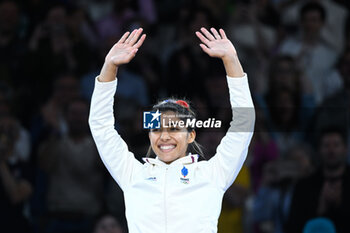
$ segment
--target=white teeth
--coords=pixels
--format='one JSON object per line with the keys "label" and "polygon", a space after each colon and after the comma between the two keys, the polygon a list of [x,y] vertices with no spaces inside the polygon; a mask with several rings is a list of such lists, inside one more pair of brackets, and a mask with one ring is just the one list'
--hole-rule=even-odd
{"label": "white teeth", "polygon": [[165,150],[167,150],[175,148],[175,145],[162,145],[161,144],[160,149]]}

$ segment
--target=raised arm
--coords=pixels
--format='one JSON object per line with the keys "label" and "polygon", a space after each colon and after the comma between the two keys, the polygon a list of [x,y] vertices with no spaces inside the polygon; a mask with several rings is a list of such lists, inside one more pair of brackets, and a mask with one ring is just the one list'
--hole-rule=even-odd
{"label": "raised arm", "polygon": [[201,40],[201,49],[210,56],[222,59],[227,75],[227,79],[230,96],[230,101],[232,109],[232,119],[229,129],[217,149],[215,156],[211,158],[208,162],[212,177],[219,188],[226,190],[233,182],[237,176],[244,162],[247,155],[248,148],[253,132],[255,120],[255,112],[249,88],[247,77],[243,70],[238,58],[237,53],[233,45],[227,38],[223,29],[217,30],[213,28],[210,29],[211,32],[202,27],[200,32],[196,32],[197,37]]}
{"label": "raised arm", "polygon": [[111,49],[107,55],[99,76],[98,79],[101,82],[109,82],[115,80],[117,74],[118,66],[129,63],[135,56],[138,50],[143,43],[147,35],[143,34],[139,40],[139,38],[143,30],[142,27],[138,29],[131,32],[133,33],[126,32],[121,38]]}
{"label": "raised arm", "polygon": [[242,77],[244,76],[244,72],[240,63],[235,49],[231,42],[228,40],[226,35],[223,29],[220,29],[218,33],[216,29],[211,28],[211,34],[206,28],[201,28],[201,32],[196,32],[197,37],[201,40],[200,46],[204,52],[208,54],[209,56],[218,58],[222,59],[227,75],[228,76],[233,78]]}
{"label": "raised arm", "polygon": [[103,162],[112,176],[123,190],[129,184],[133,174],[143,165],[135,159],[133,154],[129,151],[126,144],[114,128],[115,119],[114,121],[113,109],[114,97],[117,85],[116,75],[119,66],[130,62],[145,39],[145,35],[142,35],[140,39],[139,38],[142,32],[142,28],[134,31],[132,33],[126,32],[122,37],[111,49],[107,55],[100,74],[95,82],[95,88],[92,96],[89,120],[90,129],[100,155]]}

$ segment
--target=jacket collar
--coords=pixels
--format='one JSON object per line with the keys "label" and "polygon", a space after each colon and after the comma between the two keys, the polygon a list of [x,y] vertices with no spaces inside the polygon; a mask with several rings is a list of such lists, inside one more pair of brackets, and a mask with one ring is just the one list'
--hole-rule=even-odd
{"label": "jacket collar", "polygon": [[146,157],[142,158],[144,162],[154,165],[165,166],[170,166],[178,164],[184,164],[182,165],[195,163],[198,161],[199,155],[197,154],[193,154],[189,153],[187,156],[180,158],[176,160],[169,164],[167,164],[159,159],[158,157],[154,158],[148,158]]}

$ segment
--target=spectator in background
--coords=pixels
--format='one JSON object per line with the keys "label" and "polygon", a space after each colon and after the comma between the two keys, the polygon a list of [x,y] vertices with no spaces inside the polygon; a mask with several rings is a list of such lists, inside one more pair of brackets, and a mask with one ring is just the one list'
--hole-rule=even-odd
{"label": "spectator in background", "polygon": [[346,19],[349,14],[348,10],[344,6],[344,0],[342,4],[337,3],[343,0],[306,0],[308,1],[300,0],[294,1],[285,1],[285,4],[280,4],[285,6],[279,8],[280,13],[281,11],[282,22],[286,28],[293,29],[296,25],[298,21],[298,14],[303,6],[309,2],[314,2],[320,4],[324,9],[327,16],[325,21],[324,26],[321,31],[321,35],[320,36],[322,41],[338,53],[340,53],[344,48],[344,36]]}
{"label": "spectator in background", "polygon": [[[15,142],[14,143],[14,147],[13,156],[10,157],[12,157],[23,161],[30,162],[31,142],[29,132],[22,125],[18,119],[16,119],[17,123],[18,131],[18,136]],[[4,116],[8,116],[12,115],[13,111],[13,106],[12,108],[13,100],[13,90],[7,85],[2,85],[0,82],[0,117]]]}
{"label": "spectator in background", "polygon": [[[176,43],[170,43],[170,46],[165,44],[165,52],[166,56],[163,55],[165,62],[164,77],[164,85],[168,91],[167,95],[185,96],[189,98],[199,94],[202,98],[206,95],[200,90],[204,90],[203,82],[209,75],[214,76],[211,74],[217,75],[218,68],[222,69],[221,65],[213,67],[213,63],[209,62],[210,59],[202,54],[198,45],[193,36],[193,32],[197,30],[201,27],[207,27],[214,26],[215,22],[212,16],[210,9],[201,6],[199,7],[195,7],[190,4],[186,4],[180,10],[178,16],[179,19],[174,29],[172,41],[176,41]],[[194,89],[190,87],[197,86],[198,88]]]}
{"label": "spectator in background", "polygon": [[[339,61],[337,67],[338,71],[338,75],[342,78],[343,87],[323,101],[319,107],[315,112],[314,118],[312,122],[313,123],[310,131],[315,133],[310,133],[311,140],[309,141],[314,142],[313,138],[316,138],[316,134],[324,127],[331,124],[343,128],[348,131],[350,130],[349,120],[350,120],[349,116],[350,96],[350,48],[344,52]],[[350,162],[350,152],[348,152],[348,158]]]}
{"label": "spectator in background", "polygon": [[[69,30],[70,34],[71,32],[73,42],[79,46],[79,42],[84,44],[86,49],[87,48],[89,50],[84,52],[89,56],[92,56],[94,54],[88,54],[91,53],[91,49],[98,47],[98,39],[97,33],[92,21],[89,16],[84,10],[83,8],[73,7],[72,8],[69,13],[68,17],[67,26]],[[84,59],[83,55],[80,57]],[[85,62],[81,61],[79,62],[83,63]],[[83,52],[85,51],[80,51]]]}
{"label": "spectator in background", "polygon": [[0,207],[0,229],[2,233],[21,232],[31,232],[31,228],[28,220],[24,215],[24,207],[29,198],[32,193],[32,177],[28,161],[15,154],[16,150],[16,143],[18,140],[20,128],[16,119],[10,116],[1,116],[0,121]]}
{"label": "spectator in background", "polygon": [[88,103],[81,99],[72,99],[67,106],[66,115],[68,130],[68,136],[61,135],[54,132],[40,146],[38,157],[39,166],[47,173],[49,181],[47,190],[48,222],[45,232],[55,233],[74,232],[76,233],[85,232],[89,229],[91,221],[101,210],[103,203],[103,175],[102,164],[100,160],[94,143],[90,135],[87,123],[88,115]]}
{"label": "spectator in background", "polygon": [[268,72],[268,85],[265,93],[267,96],[272,93],[275,92],[281,88],[285,88],[291,90],[292,92],[300,94],[302,99],[307,102],[314,101],[312,96],[313,92],[311,84],[308,78],[304,74],[302,70],[300,70],[296,61],[292,56],[286,55],[280,55],[275,57],[271,60]]}
{"label": "spectator in background", "polygon": [[194,68],[198,66],[196,65],[196,61],[192,52],[188,47],[184,47],[184,48],[174,51],[169,59],[167,66],[166,73],[166,77],[165,83],[168,88],[169,96],[176,95],[182,96],[194,94],[192,86],[197,84],[201,85],[201,83],[197,80],[201,78],[196,74],[199,70]]}
{"label": "spectator in background", "polygon": [[228,28],[229,33],[233,40],[236,41],[238,53],[242,56],[242,61],[247,70],[250,75],[250,79],[252,82],[253,92],[257,90],[264,90],[267,77],[266,73],[269,65],[269,59],[274,52],[276,46],[279,42],[278,34],[279,26],[279,15],[271,5],[270,1],[259,0],[257,1],[234,1],[236,2],[234,10],[230,16]]}
{"label": "spectator in background", "polygon": [[350,194],[350,177],[349,168],[346,163],[346,155],[347,143],[346,134],[343,129],[333,128],[327,128],[320,134],[319,141],[319,156],[321,160],[321,166],[311,175],[299,181],[296,186],[293,194],[290,212],[285,228],[285,232],[289,233],[301,232],[306,222],[311,219],[317,217],[325,217],[330,219],[336,227],[338,233],[350,232],[350,227],[348,223],[348,217],[350,214],[350,203],[348,198]]}
{"label": "spectator in background", "polygon": [[305,120],[298,116],[302,110],[301,105],[300,96],[288,89],[284,88],[279,90],[277,90],[271,97],[271,101],[267,103],[269,111],[271,123],[270,127],[271,134],[274,138],[278,146],[280,153],[285,153],[288,149],[290,147],[302,141],[304,134],[303,126],[301,120]]}
{"label": "spectator in background", "polygon": [[70,7],[67,13],[65,25],[67,33],[68,43],[68,49],[71,50],[72,56],[75,61],[75,66],[71,70],[78,76],[82,75],[94,68],[94,64],[96,61],[97,49],[99,45],[99,40],[98,35],[93,23],[89,18],[87,14],[82,9],[75,7]]}
{"label": "spectator in background", "polygon": [[299,142],[304,139],[306,127],[308,126],[309,121],[313,114],[315,106],[315,101],[311,91],[310,83],[305,78],[296,66],[296,61],[290,56],[283,55],[275,57],[272,61],[270,65],[268,86],[265,95],[257,91],[254,95],[255,100],[265,116],[265,123],[271,137],[277,143],[280,154],[283,154],[287,148]]}
{"label": "spectator in background", "polygon": [[300,11],[300,31],[298,37],[289,37],[281,44],[280,51],[281,54],[285,54],[293,56],[298,63],[300,68],[304,71],[305,75],[310,79],[315,97],[316,103],[320,103],[324,97],[324,88],[333,89],[338,87],[336,86],[325,86],[326,79],[330,73],[331,69],[335,63],[337,58],[337,53],[321,40],[320,34],[325,22],[327,16],[323,7],[314,1],[303,6]]}
{"label": "spectator in background", "polygon": [[[133,19],[138,18],[141,22],[142,26],[147,27],[147,25],[153,24],[156,21],[157,17],[154,2],[153,0],[138,0],[134,1],[124,0],[118,1],[105,1],[104,4],[109,3],[114,10],[100,18],[100,20],[96,21],[96,28],[98,29],[100,37],[104,39],[111,37],[119,37],[124,29],[124,25],[128,25]],[[141,26],[141,25],[132,25],[132,29]]]}
{"label": "spectator in background", "polygon": [[291,205],[291,197],[297,180],[310,174],[312,170],[312,153],[311,148],[309,148],[307,144],[300,144],[288,149],[289,150],[287,154],[277,160],[265,164],[263,172],[262,186],[259,189],[254,199],[253,210],[253,218],[257,228],[257,232],[272,233],[283,233],[283,226],[287,219]]}
{"label": "spectator in background", "polygon": [[265,165],[277,159],[280,155],[277,143],[272,137],[268,129],[267,120],[263,110],[258,106],[256,109],[256,118],[255,133],[252,140],[251,147],[249,153],[248,160],[250,160],[250,166],[252,187],[255,194],[259,190],[262,180],[263,176],[263,172]]}
{"label": "spectator in background", "polygon": [[92,233],[122,233],[124,232],[121,227],[117,219],[113,216],[109,214],[104,214],[100,216],[96,220]]}
{"label": "spectator in background", "polygon": [[90,15],[91,19],[95,22],[108,15],[113,11],[114,7],[115,1],[111,0],[75,0],[74,2],[80,7],[86,10],[89,15]]}
{"label": "spectator in background", "polygon": [[[68,17],[65,5],[55,4],[50,7],[47,13],[46,17],[35,29],[29,41],[29,48],[31,52],[32,61],[30,61],[30,68],[33,73],[43,78],[47,79],[47,75],[53,77],[51,72],[55,72],[58,70],[65,71],[74,69],[77,62],[74,57],[71,48],[71,39],[68,33],[67,28]],[[47,73],[43,73],[44,70]]]}
{"label": "spectator in background", "polygon": [[21,85],[21,81],[24,81],[23,72],[22,74],[24,62],[23,58],[27,51],[27,46],[20,32],[20,12],[18,4],[14,1],[10,0],[0,1],[0,72],[1,80],[7,84],[12,87],[17,87]]}
{"label": "spectator in background", "polygon": [[35,145],[41,141],[41,140],[46,139],[47,134],[50,134],[52,130],[61,135],[67,135],[67,124],[66,120],[64,116],[64,111],[71,100],[77,98],[79,95],[78,83],[76,77],[71,74],[60,74],[53,84],[52,93],[46,103],[42,106],[40,115],[36,116],[33,121],[31,130],[32,132],[33,142]]}
{"label": "spectator in background", "polygon": [[[94,53],[94,48],[92,48],[88,39],[89,35],[94,31],[90,28],[86,29],[87,21],[79,10],[68,11],[66,6],[61,4],[53,4],[49,9],[45,18],[41,23],[37,25],[29,40],[29,48],[30,52],[27,57],[26,68],[27,76],[32,77],[35,82],[28,83],[34,93],[33,101],[41,100],[47,97],[50,93],[53,78],[57,76],[57,73],[71,73],[75,75],[82,75],[90,70],[91,61],[95,60]],[[77,27],[81,28],[84,24],[86,30],[75,31]],[[78,18],[81,22],[71,22]]]}

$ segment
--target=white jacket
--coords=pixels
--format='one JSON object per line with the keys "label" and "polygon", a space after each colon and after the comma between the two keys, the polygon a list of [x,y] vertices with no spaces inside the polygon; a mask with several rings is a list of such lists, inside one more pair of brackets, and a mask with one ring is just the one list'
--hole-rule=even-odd
{"label": "white jacket", "polygon": [[[94,92],[92,97],[89,121],[92,134],[103,162],[112,176],[124,192],[126,211],[126,216],[130,233],[217,233],[217,224],[221,209],[223,194],[236,178],[245,160],[249,144],[253,133],[255,114],[246,75],[240,78],[233,78],[227,77],[230,95],[230,100],[233,111],[233,120],[227,133],[223,138],[217,149],[217,153],[210,160],[197,162],[198,156],[190,154],[173,162],[168,165],[157,159],[147,158],[144,164],[140,163],[128,149],[126,144],[114,128],[113,103],[117,84],[117,80],[109,82],[100,82],[96,79]],[[185,177],[181,171],[185,168],[189,172]]]}

